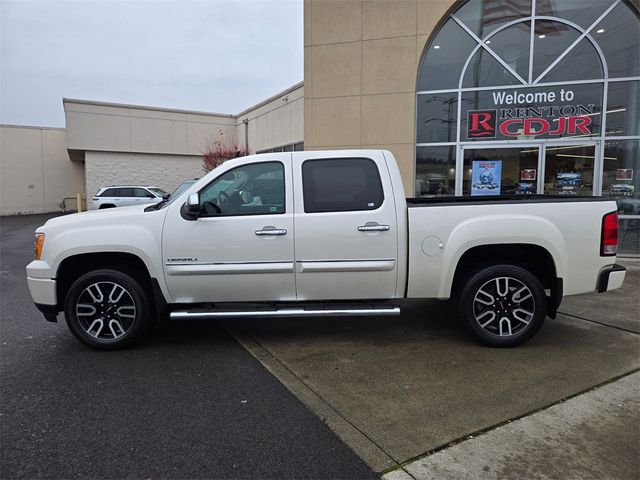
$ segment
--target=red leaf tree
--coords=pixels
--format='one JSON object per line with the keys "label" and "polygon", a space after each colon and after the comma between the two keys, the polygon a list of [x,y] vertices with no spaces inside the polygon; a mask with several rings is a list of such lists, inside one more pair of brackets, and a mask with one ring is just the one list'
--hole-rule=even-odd
{"label": "red leaf tree", "polygon": [[245,147],[238,145],[234,138],[230,140],[225,138],[225,132],[219,128],[218,131],[218,139],[210,141],[203,153],[203,168],[205,173],[210,171],[217,167],[226,161],[230,159],[247,155],[249,153]]}

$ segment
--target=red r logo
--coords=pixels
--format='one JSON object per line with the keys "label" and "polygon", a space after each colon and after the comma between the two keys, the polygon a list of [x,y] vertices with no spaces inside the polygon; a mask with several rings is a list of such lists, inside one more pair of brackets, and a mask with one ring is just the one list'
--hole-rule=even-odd
{"label": "red r logo", "polygon": [[484,110],[480,111],[468,111],[468,123],[467,138],[476,138],[480,137],[487,138],[491,138],[495,137],[496,110]]}

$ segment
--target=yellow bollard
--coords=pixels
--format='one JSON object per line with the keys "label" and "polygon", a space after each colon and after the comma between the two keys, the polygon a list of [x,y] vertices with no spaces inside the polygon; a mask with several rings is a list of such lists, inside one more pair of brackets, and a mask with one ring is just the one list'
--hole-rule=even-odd
{"label": "yellow bollard", "polygon": [[77,203],[77,212],[82,212],[82,197],[81,193],[77,193],[76,199]]}

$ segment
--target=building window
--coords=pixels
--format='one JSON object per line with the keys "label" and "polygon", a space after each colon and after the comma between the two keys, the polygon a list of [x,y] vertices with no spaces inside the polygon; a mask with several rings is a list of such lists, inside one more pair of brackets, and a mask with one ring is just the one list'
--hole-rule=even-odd
{"label": "building window", "polygon": [[256,151],[256,154],[282,152],[300,151],[304,150],[304,142],[297,142],[266,149]]}
{"label": "building window", "polygon": [[436,196],[453,195],[455,192],[455,165],[456,163],[454,146],[423,146],[416,149],[416,196],[420,197],[429,196]]}
{"label": "building window", "polygon": [[446,18],[427,44],[420,63],[417,82],[416,115],[416,196],[523,194],[603,195],[618,199],[621,215],[640,219],[640,212],[632,206],[640,202],[640,158],[638,150],[640,139],[640,20],[637,6],[627,0],[590,0],[586,2],[571,0],[468,0]]}

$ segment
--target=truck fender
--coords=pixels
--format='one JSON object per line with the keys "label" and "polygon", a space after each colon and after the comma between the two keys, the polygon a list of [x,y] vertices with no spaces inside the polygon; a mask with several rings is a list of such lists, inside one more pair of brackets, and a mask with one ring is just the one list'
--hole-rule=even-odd
{"label": "truck fender", "polygon": [[[150,230],[142,226],[129,225],[115,227],[111,225],[103,227],[94,225],[90,229],[86,228],[69,229],[54,236],[51,244],[46,246],[56,253],[51,266],[52,274],[58,271],[59,267],[64,260],[75,255],[95,253],[128,253],[136,256],[141,259],[148,271],[151,278],[157,280],[161,291],[167,301],[171,301],[164,279],[161,261],[162,257],[160,239]],[[135,243],[122,243],[126,239],[135,239]]]}
{"label": "truck fender", "polygon": [[446,244],[442,265],[449,268],[442,268],[440,279],[438,298],[446,298],[450,297],[456,269],[461,258],[471,248],[484,245],[507,244],[524,244],[535,245],[543,248],[550,253],[555,265],[557,277],[563,278],[566,271],[567,246],[564,238],[558,228],[548,220],[537,216],[509,215],[488,215],[464,221],[453,230]]}

